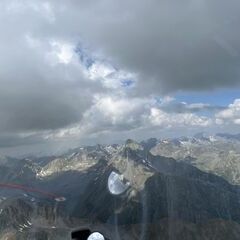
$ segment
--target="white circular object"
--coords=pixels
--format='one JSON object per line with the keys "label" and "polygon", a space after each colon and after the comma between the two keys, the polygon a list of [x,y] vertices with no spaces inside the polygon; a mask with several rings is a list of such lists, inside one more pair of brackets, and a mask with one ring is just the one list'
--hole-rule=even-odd
{"label": "white circular object", "polygon": [[104,236],[100,233],[99,232],[95,232],[93,233],[89,236],[87,240],[105,240]]}
{"label": "white circular object", "polygon": [[113,171],[109,176],[108,181],[108,188],[111,193],[111,194],[115,195],[119,195],[126,191],[128,189],[129,185],[128,183],[124,183],[124,179],[123,176]]}
{"label": "white circular object", "polygon": [[58,197],[54,199],[56,200],[54,201],[61,202],[66,201],[66,198],[62,197]]}

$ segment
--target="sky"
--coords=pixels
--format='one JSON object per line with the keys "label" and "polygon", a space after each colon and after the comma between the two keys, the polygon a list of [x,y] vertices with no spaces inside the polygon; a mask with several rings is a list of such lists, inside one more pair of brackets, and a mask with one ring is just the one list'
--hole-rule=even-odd
{"label": "sky", "polygon": [[140,140],[152,137],[163,138],[194,134],[198,132],[207,132],[211,134],[218,132],[238,133],[240,128],[240,43],[239,20],[240,1],[234,0],[186,0],[182,1],[154,0],[145,1],[129,0],[116,1],[108,0],[87,1],[69,0],[1,0],[0,6],[0,154],[5,155],[57,151],[81,145],[103,144],[123,141],[128,138]]}

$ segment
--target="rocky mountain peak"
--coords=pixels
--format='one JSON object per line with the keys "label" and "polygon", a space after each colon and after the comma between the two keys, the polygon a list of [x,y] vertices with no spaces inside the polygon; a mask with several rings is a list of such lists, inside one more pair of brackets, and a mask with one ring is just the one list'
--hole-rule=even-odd
{"label": "rocky mountain peak", "polygon": [[143,150],[143,148],[141,144],[131,139],[127,139],[129,140],[126,140],[124,147],[127,148],[134,150]]}

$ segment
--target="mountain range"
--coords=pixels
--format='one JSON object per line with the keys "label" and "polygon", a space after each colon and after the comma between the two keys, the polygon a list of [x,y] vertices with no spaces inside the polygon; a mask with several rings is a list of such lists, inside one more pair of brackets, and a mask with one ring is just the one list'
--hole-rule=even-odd
{"label": "mountain range", "polygon": [[[191,240],[203,240],[224,239],[235,240],[240,239],[240,166],[239,161],[240,147],[240,140],[236,135],[220,134],[209,136],[198,134],[193,137],[183,137],[172,139],[150,139],[140,142],[129,139],[124,144],[102,145],[75,148],[59,156],[35,157],[20,159],[5,157],[0,158],[0,240],[27,239],[71,239],[71,232],[77,229],[86,227],[102,233],[109,239],[115,239],[132,240],[136,239]],[[108,188],[109,178],[113,172],[127,187],[122,193],[115,195]]]}

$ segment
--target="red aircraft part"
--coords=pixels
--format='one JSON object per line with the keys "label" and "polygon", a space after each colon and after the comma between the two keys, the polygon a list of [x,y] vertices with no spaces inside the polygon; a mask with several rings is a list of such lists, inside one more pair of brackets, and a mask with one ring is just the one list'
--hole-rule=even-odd
{"label": "red aircraft part", "polygon": [[49,198],[53,199],[57,201],[65,201],[66,199],[64,197],[60,196],[58,196],[54,194],[48,192],[33,188],[17,184],[5,183],[0,183],[0,188],[9,188],[21,190],[28,192],[32,192],[41,194],[47,196]]}

